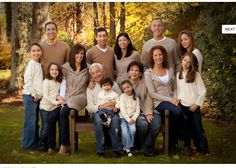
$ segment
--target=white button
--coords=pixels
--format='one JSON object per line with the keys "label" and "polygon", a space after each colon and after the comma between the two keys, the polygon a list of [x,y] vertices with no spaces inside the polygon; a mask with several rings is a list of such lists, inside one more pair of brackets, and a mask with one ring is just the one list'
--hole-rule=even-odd
{"label": "white button", "polygon": [[236,25],[222,25],[222,34],[236,34]]}

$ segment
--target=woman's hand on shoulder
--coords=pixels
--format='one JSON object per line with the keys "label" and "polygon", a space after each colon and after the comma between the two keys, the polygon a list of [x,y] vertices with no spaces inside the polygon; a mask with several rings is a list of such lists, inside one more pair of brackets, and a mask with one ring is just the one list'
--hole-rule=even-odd
{"label": "woman's hand on shoulder", "polygon": [[93,90],[95,86],[95,81],[94,80],[90,80],[88,87],[90,90]]}

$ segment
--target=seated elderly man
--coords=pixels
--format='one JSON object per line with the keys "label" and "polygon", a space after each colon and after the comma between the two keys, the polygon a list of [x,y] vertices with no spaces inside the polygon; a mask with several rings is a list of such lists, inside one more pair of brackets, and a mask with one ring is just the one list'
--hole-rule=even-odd
{"label": "seated elderly man", "polygon": [[[120,157],[120,152],[122,148],[120,127],[119,116],[116,112],[112,118],[111,123],[109,127],[106,127],[101,124],[103,121],[99,116],[102,112],[98,110],[103,109],[111,109],[111,107],[110,106],[106,104],[98,105],[98,100],[97,98],[98,94],[102,89],[100,85],[100,81],[104,78],[104,73],[103,66],[98,63],[94,63],[90,66],[89,70],[90,76],[91,74],[92,81],[94,81],[95,86],[93,87],[94,88],[88,87],[86,92],[87,98],[87,104],[86,108],[91,115],[95,127],[96,147],[96,151],[98,156],[100,157],[104,157],[105,147],[104,132],[106,128],[111,138],[111,144],[112,148],[113,156],[117,158]],[[115,81],[111,89],[120,95],[121,93],[118,84]]]}

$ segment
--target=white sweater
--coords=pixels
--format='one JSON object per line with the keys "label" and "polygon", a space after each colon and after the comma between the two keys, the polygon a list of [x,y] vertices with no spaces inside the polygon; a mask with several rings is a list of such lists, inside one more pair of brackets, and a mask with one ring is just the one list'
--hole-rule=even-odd
{"label": "white sweater", "polygon": [[[179,74],[178,72],[176,77],[177,83],[177,95],[178,99],[180,99],[182,105],[187,106],[191,106],[192,104],[196,104],[200,106],[202,106],[203,103],[206,95],[206,89],[200,74],[199,72],[196,72],[196,76],[194,82],[190,83],[186,83],[185,80],[185,78],[181,79],[178,78]],[[184,77],[186,76],[184,75],[183,75]]]}
{"label": "white sweater", "polygon": [[194,50],[192,52],[196,57],[198,61],[198,65],[199,63],[198,68],[198,72],[201,73],[202,69],[203,57],[200,51],[196,48],[194,48]]}
{"label": "white sweater", "polygon": [[41,101],[40,102],[40,109],[43,109],[47,111],[51,111],[58,107],[57,104],[58,106],[58,101],[56,99],[57,95],[59,95],[60,83],[53,80],[51,80],[45,79],[43,83],[43,97]]}
{"label": "white sweater", "polygon": [[124,93],[120,96],[120,114],[119,112],[120,118],[124,118],[127,122],[131,122],[130,121],[132,118],[135,122],[140,113],[140,108],[139,99],[137,96],[135,101],[133,98],[133,96],[130,96]]}
{"label": "white sweater", "polygon": [[28,95],[32,95],[32,96],[40,99],[42,97],[43,83],[43,73],[42,68],[40,63],[32,59],[31,59],[28,64],[24,74],[24,79],[23,94]]}
{"label": "white sweater", "polygon": [[118,106],[119,100],[119,95],[115,92],[112,90],[108,92],[106,92],[103,90],[101,90],[98,94],[98,105],[101,105],[105,103],[114,102],[116,103],[115,107],[119,108],[119,104]]}

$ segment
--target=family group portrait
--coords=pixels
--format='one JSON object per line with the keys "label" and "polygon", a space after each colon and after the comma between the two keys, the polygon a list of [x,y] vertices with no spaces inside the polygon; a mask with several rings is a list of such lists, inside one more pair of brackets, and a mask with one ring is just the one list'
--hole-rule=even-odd
{"label": "family group portrait", "polygon": [[231,2],[92,2],[0,2],[0,164],[7,164],[187,164],[235,164],[236,160],[236,98],[236,34],[223,33],[221,25],[234,25],[236,21],[236,3]]}

